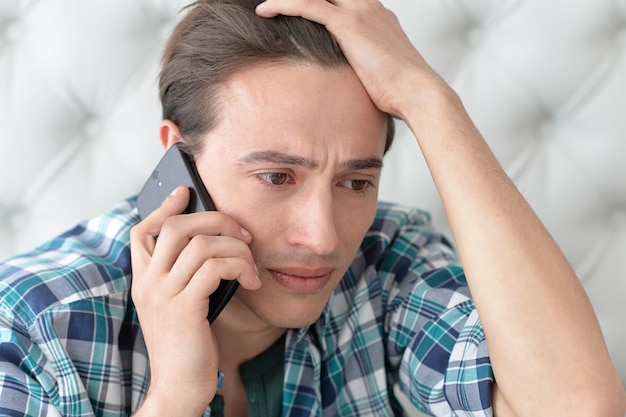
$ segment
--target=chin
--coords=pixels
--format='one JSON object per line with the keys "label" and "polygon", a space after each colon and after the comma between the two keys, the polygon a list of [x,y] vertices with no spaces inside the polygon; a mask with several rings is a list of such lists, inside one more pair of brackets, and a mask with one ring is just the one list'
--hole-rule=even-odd
{"label": "chin", "polygon": [[319,294],[313,295],[303,295],[286,297],[275,294],[269,297],[259,297],[259,292],[250,292],[240,289],[235,296],[239,301],[243,307],[263,322],[271,326],[286,329],[294,329],[308,326],[316,322],[322,313],[328,301],[329,296]]}
{"label": "chin", "polygon": [[321,308],[311,308],[301,311],[278,309],[281,311],[276,311],[258,310],[254,311],[257,316],[266,323],[275,327],[287,329],[295,329],[305,327],[315,323],[319,318],[323,311],[323,307]]}

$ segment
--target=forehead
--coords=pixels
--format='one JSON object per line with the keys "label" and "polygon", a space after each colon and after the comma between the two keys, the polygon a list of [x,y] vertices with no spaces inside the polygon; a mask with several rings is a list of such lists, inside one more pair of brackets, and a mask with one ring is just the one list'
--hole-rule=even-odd
{"label": "forehead", "polygon": [[[220,121],[209,136],[220,135],[220,141],[229,142],[231,146],[278,147],[282,150],[298,151],[289,147],[313,147],[352,150],[358,148],[382,157],[386,133],[386,116],[376,108],[351,68],[326,69],[313,65],[280,62],[255,64],[237,72],[225,84],[220,95]],[[215,141],[209,139],[207,145]]]}

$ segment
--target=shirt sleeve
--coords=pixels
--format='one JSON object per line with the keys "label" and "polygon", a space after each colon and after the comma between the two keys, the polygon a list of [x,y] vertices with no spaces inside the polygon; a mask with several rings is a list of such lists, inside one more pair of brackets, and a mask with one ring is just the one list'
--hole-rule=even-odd
{"label": "shirt sleeve", "polygon": [[[412,403],[426,409],[435,416],[491,416],[491,386],[493,379],[483,328],[473,303],[470,299],[453,303],[442,309],[432,306],[436,305],[441,306],[441,297],[447,297],[446,291],[435,290],[419,303],[432,305],[426,308],[431,315],[423,326],[417,326],[408,339],[408,343],[402,355],[399,371],[401,389],[408,395]],[[462,276],[462,270],[458,268],[449,268],[436,271],[424,279],[445,279]]]}
{"label": "shirt sleeve", "polygon": [[20,324],[12,320],[10,315],[6,313],[6,309],[2,307],[0,317],[0,415],[7,416],[62,416],[57,408],[52,405],[48,394],[43,386],[49,375],[43,371],[37,358],[43,359],[43,355],[36,345],[32,342]]}
{"label": "shirt sleeve", "polygon": [[387,279],[387,306],[386,325],[388,333],[387,348],[392,371],[396,374],[401,389],[416,407],[437,416],[491,416],[491,390],[493,376],[482,325],[470,295],[465,276],[451,245],[443,236],[433,231],[429,224],[409,221],[407,225],[402,226],[389,244],[384,269],[391,279]]}
{"label": "shirt sleeve", "polygon": [[130,253],[128,245],[129,229],[137,222],[137,213],[131,200],[121,202],[105,215],[88,220],[33,250],[0,263],[0,415],[17,416],[58,416],[128,415],[144,398],[149,377],[147,354],[134,309],[130,303]]}

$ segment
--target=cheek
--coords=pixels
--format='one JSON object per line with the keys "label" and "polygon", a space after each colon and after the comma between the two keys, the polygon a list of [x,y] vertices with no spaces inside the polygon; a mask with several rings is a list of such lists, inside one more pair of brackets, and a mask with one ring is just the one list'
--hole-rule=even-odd
{"label": "cheek", "polygon": [[236,189],[237,184],[233,184],[220,199],[220,204],[215,203],[222,211],[230,216],[241,226],[250,232],[252,236],[251,248],[255,254],[254,250],[262,246],[278,240],[284,226],[284,221],[286,216],[276,201],[267,203],[266,199],[261,199],[253,193],[245,190]]}
{"label": "cheek", "polygon": [[356,250],[361,243],[364,237],[370,228],[374,220],[377,206],[376,200],[365,203],[357,208],[339,208],[337,216],[337,228],[339,237],[347,243],[350,242],[350,246]]}

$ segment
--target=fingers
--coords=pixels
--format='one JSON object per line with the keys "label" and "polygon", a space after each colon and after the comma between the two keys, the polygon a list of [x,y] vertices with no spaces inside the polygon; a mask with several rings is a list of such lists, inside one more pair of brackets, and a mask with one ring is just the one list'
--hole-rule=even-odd
{"label": "fingers", "polygon": [[[158,271],[169,271],[190,242],[196,237],[200,236],[227,237],[240,240],[246,248],[251,239],[231,217],[219,212],[211,212],[209,213],[195,213],[169,217],[163,222],[153,255],[153,267]],[[209,256],[218,254],[204,253]]]}
{"label": "fingers", "polygon": [[253,290],[260,287],[260,282],[257,274],[253,257],[247,244],[240,239],[228,236],[215,236],[199,235],[192,238],[182,251],[176,260],[167,279],[164,283],[164,290],[173,296],[184,291],[189,291],[193,294],[207,297],[213,293],[222,279],[228,280],[237,279],[244,288]]}
{"label": "fingers", "polygon": [[[196,299],[200,299],[205,300],[217,290],[221,280],[237,280],[244,289],[251,290],[255,290],[260,288],[261,284],[253,266],[248,262],[241,258],[211,258],[203,263],[201,267],[197,269],[183,290],[180,295],[191,300]],[[205,318],[209,307],[203,311]],[[206,302],[202,305],[207,306]]]}
{"label": "fingers", "polygon": [[316,22],[325,25],[328,23],[328,19],[332,16],[333,9],[336,7],[331,3],[325,0],[267,0],[257,6],[256,11],[259,16],[269,18],[274,17],[280,14],[288,16],[299,16]]}
{"label": "fingers", "polygon": [[421,85],[430,86],[437,90],[450,89],[423,58],[404,31],[394,13],[378,0],[283,0],[267,0],[257,7],[257,14],[262,17],[273,17],[279,14],[302,17],[324,25],[336,41],[373,102],[381,111],[403,119],[413,110],[416,94],[425,90]]}

